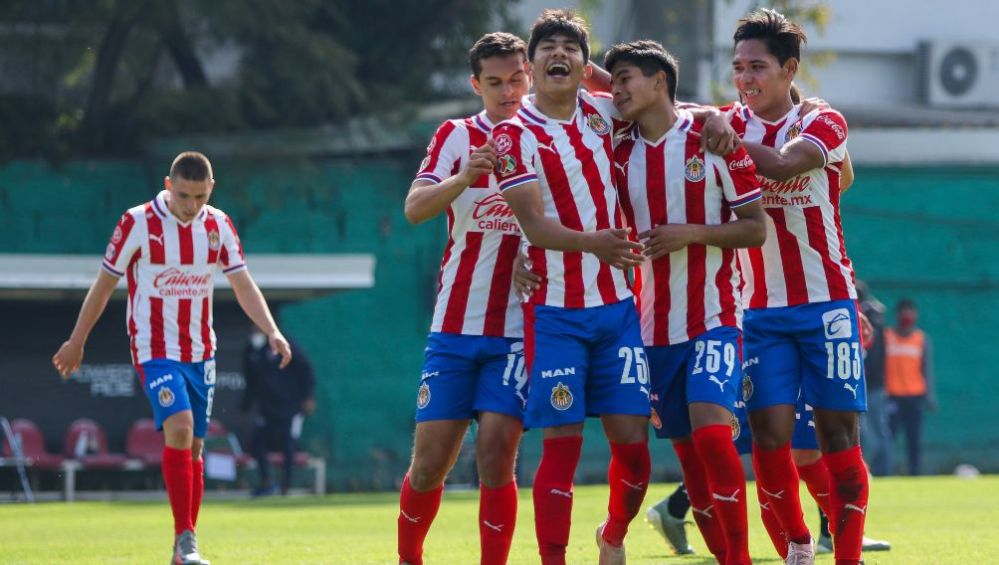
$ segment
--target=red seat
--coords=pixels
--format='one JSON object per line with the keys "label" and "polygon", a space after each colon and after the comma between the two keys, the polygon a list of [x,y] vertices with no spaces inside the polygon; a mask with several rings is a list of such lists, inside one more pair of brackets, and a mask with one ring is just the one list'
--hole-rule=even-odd
{"label": "red seat", "polygon": [[[28,461],[28,465],[41,469],[50,470],[60,468],[64,458],[60,455],[48,453],[45,447],[43,435],[35,423],[26,419],[17,419],[10,424],[16,441],[20,443],[22,454]],[[3,451],[4,457],[13,457],[13,452],[10,445],[5,442]]]}
{"label": "red seat", "polygon": [[160,467],[162,460],[162,454],[165,444],[164,435],[157,430],[153,419],[144,418],[136,421],[129,430],[126,441],[126,453],[128,457],[141,460],[148,467]]}
{"label": "red seat", "polygon": [[64,453],[67,457],[78,460],[85,469],[119,469],[123,467],[128,458],[124,454],[108,452],[106,437],[101,427],[95,421],[85,418],[80,418],[70,424],[65,436],[64,447]]}
{"label": "red seat", "polygon": [[244,452],[236,453],[231,442],[229,440],[229,432],[225,425],[216,420],[210,420],[208,426],[205,440],[216,439],[225,440],[225,445],[230,446],[225,449],[212,448],[211,451],[216,452],[226,453],[234,456],[238,465],[244,468],[253,458]]}

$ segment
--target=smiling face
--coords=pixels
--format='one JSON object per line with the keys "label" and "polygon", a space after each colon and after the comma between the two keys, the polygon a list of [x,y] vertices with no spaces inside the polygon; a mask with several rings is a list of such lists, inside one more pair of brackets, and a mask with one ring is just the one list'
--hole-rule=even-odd
{"label": "smiling face", "polygon": [[791,85],[797,70],[798,60],[790,57],[782,66],[777,57],[770,53],[765,42],[759,39],[747,39],[738,42],[735,47],[733,62],[733,83],[743,101],[756,114],[766,119],[776,119],[789,111],[792,105],[790,94]]}
{"label": "smiling face", "polygon": [[623,61],[614,65],[612,73],[611,88],[614,105],[626,121],[638,121],[641,115],[650,108],[667,101],[665,72],[660,71],[648,76],[643,73],[640,67],[631,62]]}
{"label": "smiling face", "polygon": [[527,72],[528,67],[523,55],[519,53],[513,53],[485,58],[480,61],[481,70],[478,76],[471,76],[471,82],[474,90],[483,100],[483,104],[488,116],[494,123],[514,117],[520,106],[522,97],[529,93],[530,85],[530,78]]}
{"label": "smiling face", "polygon": [[564,34],[557,33],[539,40],[532,63],[532,73],[536,92],[548,97],[560,99],[574,99],[583,79],[588,77],[591,71],[587,64],[582,47],[578,41]]}

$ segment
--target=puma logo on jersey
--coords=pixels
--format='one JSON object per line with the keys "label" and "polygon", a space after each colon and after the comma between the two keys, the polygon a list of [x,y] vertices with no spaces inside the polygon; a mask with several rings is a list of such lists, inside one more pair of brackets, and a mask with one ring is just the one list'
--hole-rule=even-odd
{"label": "puma logo on jersey", "polygon": [[852,393],[854,399],[857,399],[858,390],[856,385],[851,385],[848,383],[843,383],[843,388],[847,390]]}
{"label": "puma logo on jersey", "polygon": [[550,494],[561,496],[567,498],[572,498],[572,493],[567,491],[563,491],[555,488],[553,488],[549,490]]}
{"label": "puma logo on jersey", "polygon": [[405,511],[401,510],[400,509],[400,513],[404,518],[413,523],[419,523],[422,518],[418,516],[414,517],[409,516]]}
{"label": "puma logo on jersey", "polygon": [[720,380],[714,375],[709,376],[709,381],[716,383],[719,387],[721,392],[724,393],[724,386],[731,379],[726,379],[723,381]]}
{"label": "puma logo on jersey", "polygon": [[737,489],[732,495],[728,496],[724,496],[717,493],[712,493],[712,497],[717,500],[725,501],[730,502],[739,502],[738,498],[739,492],[740,494],[741,489]]}
{"label": "puma logo on jersey", "polygon": [[644,490],[644,485],[640,482],[635,484],[631,483],[624,479],[620,479],[622,483],[633,490],[640,491]]}
{"label": "puma logo on jersey", "polygon": [[544,149],[549,151],[552,153],[557,155],[558,153],[554,145],[554,141],[547,144],[543,144],[539,142],[538,144],[538,148],[540,149]]}
{"label": "puma logo on jersey", "polygon": [[768,497],[779,500],[782,500],[785,491],[781,490],[776,493],[772,493],[761,487],[760,486],[760,490],[765,493]]}
{"label": "puma logo on jersey", "polygon": [[692,511],[697,514],[700,514],[709,518],[714,518],[710,512],[713,508],[713,504],[703,509],[699,509],[695,507],[691,506]]}
{"label": "puma logo on jersey", "polygon": [[483,520],[483,525],[497,532],[502,532],[502,527],[503,529],[504,524],[495,525],[486,520]]}
{"label": "puma logo on jersey", "polygon": [[620,171],[622,175],[627,175],[627,168],[628,162],[623,163],[623,164],[615,162],[614,165]]}
{"label": "puma logo on jersey", "polygon": [[164,246],[163,235],[161,234],[159,235],[151,234],[150,233],[149,238],[152,241],[156,241],[160,246]]}

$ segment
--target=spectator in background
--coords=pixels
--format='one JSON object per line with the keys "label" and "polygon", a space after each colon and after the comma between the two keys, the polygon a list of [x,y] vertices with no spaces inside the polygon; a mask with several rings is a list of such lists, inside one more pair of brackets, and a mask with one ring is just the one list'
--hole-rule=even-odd
{"label": "spectator in background", "polygon": [[255,496],[273,494],[277,491],[271,481],[268,454],[274,447],[283,453],[283,472],[281,484],[281,494],[287,494],[290,487],[297,441],[304,417],[315,410],[313,369],[307,357],[298,344],[291,341],[293,360],[284,370],[279,369],[280,358],[274,355],[267,345],[266,337],[254,327],[244,351],[243,368],[246,384],[242,407],[245,412],[257,405],[257,414],[251,448],[252,453],[257,463],[261,482],[254,491]]}
{"label": "spectator in background", "polygon": [[890,424],[893,440],[902,429],[906,435],[909,475],[921,474],[921,451],[923,410],[928,407],[932,411],[936,410],[936,400],[932,367],[930,338],[917,326],[918,311],[912,299],[904,298],[897,305],[896,327],[886,329],[884,333],[885,355],[885,383],[890,403]]}
{"label": "spectator in background", "polygon": [[868,409],[863,417],[861,426],[862,442],[871,472],[876,476],[884,476],[892,473],[893,463],[892,435],[889,425],[887,411],[887,394],[885,390],[885,305],[872,295],[866,283],[858,279],[857,284],[859,308],[871,324],[873,332],[871,338],[865,342],[864,364],[868,391]]}

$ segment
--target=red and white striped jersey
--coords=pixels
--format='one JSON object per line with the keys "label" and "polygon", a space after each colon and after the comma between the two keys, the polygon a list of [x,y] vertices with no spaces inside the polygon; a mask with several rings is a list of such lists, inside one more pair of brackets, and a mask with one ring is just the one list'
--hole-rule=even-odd
{"label": "red and white striped jersey", "polygon": [[736,104],[729,112],[732,124],[745,141],[758,143],[778,149],[798,136],[818,146],[824,157],[823,166],[782,182],[761,178],[762,202],[769,216],[767,240],[761,248],[739,250],[740,265],[743,275],[743,305],[747,308],[779,307],[856,298],[853,267],[846,253],[840,214],[840,173],[846,153],[847,125],[842,115],[833,109],[817,110],[802,116],[797,105],[785,116],[776,122],[767,122],[755,116],[747,106]]}
{"label": "red and white striped jersey", "polygon": [[[590,231],[623,227],[613,175],[613,134],[622,123],[614,119],[616,113],[608,95],[595,95],[581,91],[578,97],[576,110],[571,119],[564,121],[546,117],[534,105],[533,96],[525,97],[517,116],[496,126],[493,132],[498,160],[496,174],[501,192],[533,180],[540,184],[545,214],[571,230]],[[623,272],[608,265],[589,253],[552,251],[529,244],[528,251],[533,271],[544,279],[540,287],[530,297],[531,304],[573,308],[591,307],[615,303],[632,296]]]}
{"label": "red and white striped jersey", "polygon": [[228,275],[247,269],[238,234],[228,216],[216,208],[206,205],[194,220],[184,224],[167,209],[167,191],[161,191],[151,202],[131,208],[121,217],[110,239],[102,265],[105,271],[117,277],[127,276],[128,290],[127,324],[133,364],[141,364],[153,359],[169,359],[182,362],[201,362],[214,357],[216,338],[212,323],[214,272],[218,265]]}
{"label": "red and white striped jersey", "polygon": [[[456,334],[516,337],[523,337],[523,313],[512,284],[514,260],[521,242],[521,231],[512,212],[499,192],[493,175],[483,175],[457,197],[447,209],[448,239],[441,265],[438,293],[431,331]],[[438,183],[459,172],[466,163],[472,150],[487,143],[493,125],[484,111],[470,118],[446,121],[438,129],[427,149],[427,154],[414,181],[422,180]]]}
{"label": "red and white striped jersey", "polygon": [[[731,221],[733,208],[758,200],[761,194],[753,162],[743,147],[724,157],[700,151],[700,127],[687,112],[680,111],[675,125],[659,140],[652,142],[642,138],[636,124],[623,136],[615,150],[615,174],[625,216],[636,234],[664,224],[689,224],[718,225]],[[739,277],[735,250],[695,244],[653,261],[643,261],[635,285],[644,344],[648,346],[665,346],[685,342],[719,326],[741,327],[742,314],[739,296]]]}

